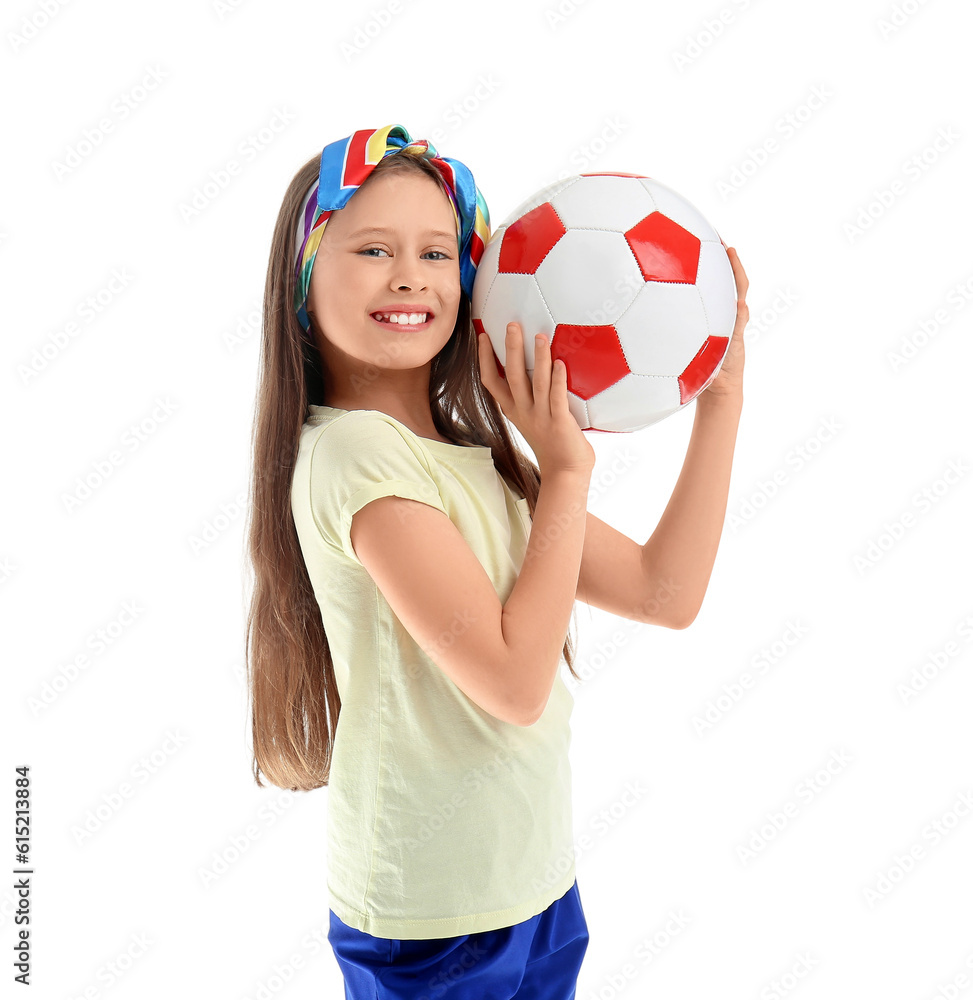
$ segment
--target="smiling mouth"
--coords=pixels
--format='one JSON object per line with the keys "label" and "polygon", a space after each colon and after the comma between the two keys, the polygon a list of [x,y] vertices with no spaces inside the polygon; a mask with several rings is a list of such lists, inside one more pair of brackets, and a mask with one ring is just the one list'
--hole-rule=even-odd
{"label": "smiling mouth", "polygon": [[427,327],[434,315],[430,313],[372,313],[371,318],[383,326],[415,331]]}

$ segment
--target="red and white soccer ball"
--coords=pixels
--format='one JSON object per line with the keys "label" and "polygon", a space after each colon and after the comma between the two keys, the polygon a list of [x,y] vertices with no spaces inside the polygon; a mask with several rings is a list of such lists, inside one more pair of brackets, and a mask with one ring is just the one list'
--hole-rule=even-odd
{"label": "red and white soccer ball", "polygon": [[514,320],[522,324],[527,374],[534,375],[534,335],[545,332],[551,339],[552,358],[566,363],[569,408],[583,430],[630,432],[644,428],[687,406],[716,376],[725,356],[737,316],[735,281],[725,245],[715,230],[687,200],[654,179],[634,174],[594,173],[571,176],[549,185],[522,204],[497,228],[479,261],[472,294],[473,328],[488,333],[502,368],[505,361],[506,324]]}

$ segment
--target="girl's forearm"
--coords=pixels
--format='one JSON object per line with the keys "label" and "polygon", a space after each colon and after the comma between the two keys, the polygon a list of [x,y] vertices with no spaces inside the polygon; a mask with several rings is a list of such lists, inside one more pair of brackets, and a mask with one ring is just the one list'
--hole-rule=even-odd
{"label": "girl's forearm", "polygon": [[514,685],[520,693],[528,720],[536,719],[546,706],[559,668],[561,654],[576,596],[585,533],[590,473],[554,471],[543,476],[533,517],[527,549],[520,572],[502,611],[501,628],[509,654],[509,668],[516,679]]}
{"label": "girl's forearm", "polygon": [[651,580],[668,578],[677,581],[675,619],[687,627],[696,617],[708,586],[724,524],[733,456],[742,404],[742,393],[709,397],[705,392],[696,399],[695,418],[685,460],[672,494],[655,530],[642,547],[643,563]]}

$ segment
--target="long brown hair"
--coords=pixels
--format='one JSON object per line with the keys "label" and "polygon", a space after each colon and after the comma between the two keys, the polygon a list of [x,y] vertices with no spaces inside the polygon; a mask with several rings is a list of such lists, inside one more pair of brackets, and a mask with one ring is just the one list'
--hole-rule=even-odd
{"label": "long brown hair", "polygon": [[[252,709],[253,773],[257,786],[264,787],[260,772],[277,787],[307,791],[328,784],[340,703],[327,636],[302,554],[289,500],[300,434],[310,403],[325,403],[321,352],[304,337],[293,304],[295,285],[295,234],[300,206],[317,177],[320,159],[317,154],[296,173],[285,193],[273,234],[262,309],[263,333],[252,441],[253,457],[248,516],[248,552],[253,574],[246,638],[248,689]],[[452,336],[431,363],[429,399],[436,431],[451,441],[490,446],[495,467],[534,513],[540,482],[539,469],[512,440],[500,407],[481,383],[469,299],[464,292]],[[399,152],[383,158],[372,171],[417,170],[444,184],[434,166],[419,156]],[[568,634],[562,652],[575,679],[573,638]]]}

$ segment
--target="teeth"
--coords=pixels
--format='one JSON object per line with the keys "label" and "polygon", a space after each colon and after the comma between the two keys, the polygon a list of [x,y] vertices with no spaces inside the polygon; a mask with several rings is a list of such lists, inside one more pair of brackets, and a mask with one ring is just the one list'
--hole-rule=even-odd
{"label": "teeth", "polygon": [[396,324],[411,325],[417,325],[426,321],[428,313],[412,313],[408,314],[402,313],[398,314],[394,313],[378,313],[379,320]]}

